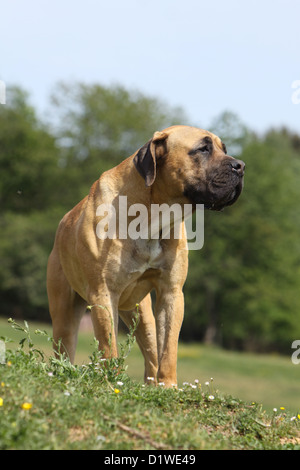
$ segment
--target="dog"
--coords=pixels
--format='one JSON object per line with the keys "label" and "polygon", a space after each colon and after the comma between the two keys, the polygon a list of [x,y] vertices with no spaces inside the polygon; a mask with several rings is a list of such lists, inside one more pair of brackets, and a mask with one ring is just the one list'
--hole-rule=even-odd
{"label": "dog", "polygon": [[[141,205],[148,210],[147,226],[151,224],[151,207],[155,204],[180,205],[191,204],[194,210],[197,204],[202,204],[207,209],[219,211],[234,203],[242,192],[245,163],[228,155],[224,144],[219,137],[207,131],[193,127],[180,125],[155,132],[152,138],[140,149],[117,166],[103,173],[92,186],[88,195],[63,217],[57,230],[53,249],[49,257],[47,271],[47,287],[50,314],[52,320],[54,344],[61,342],[61,348],[73,363],[80,320],[89,305],[95,335],[104,358],[117,357],[117,333],[119,315],[128,327],[132,324],[138,306],[139,318],[135,332],[137,342],[144,357],[145,365],[144,377],[146,382],[151,380],[169,387],[177,384],[177,352],[179,336],[184,314],[184,298],[182,290],[187,276],[188,266],[187,240],[183,229],[181,237],[171,236],[163,238],[161,224],[156,237],[111,237],[99,235],[99,207],[113,207],[116,215],[125,218],[117,203],[121,196],[126,197],[128,205]],[[150,293],[153,289],[156,295],[154,315]],[[134,219],[129,215],[126,220],[126,228]]]}

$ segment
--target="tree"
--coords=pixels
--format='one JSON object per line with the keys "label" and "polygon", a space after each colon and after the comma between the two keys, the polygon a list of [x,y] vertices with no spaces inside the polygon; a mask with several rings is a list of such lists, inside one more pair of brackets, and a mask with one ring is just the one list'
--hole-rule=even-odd
{"label": "tree", "polygon": [[55,139],[40,122],[33,108],[28,101],[28,95],[22,90],[18,88],[13,88],[8,91],[8,104],[0,107],[0,169],[1,173],[0,188],[0,205],[2,210],[11,210],[23,213],[36,209],[41,210],[59,200],[57,192],[52,189],[57,185],[59,174],[58,159],[59,153],[55,143]]}
{"label": "tree", "polygon": [[192,252],[190,258],[190,272],[186,287],[187,301],[187,326],[189,332],[198,330],[200,337],[210,342],[215,342],[230,347],[261,350],[271,348],[288,352],[292,341],[299,333],[300,300],[298,294],[300,278],[300,251],[298,241],[300,222],[299,212],[297,207],[300,193],[298,184],[300,168],[299,150],[294,147],[295,138],[278,131],[272,131],[261,139],[253,137],[251,142],[246,144],[241,156],[246,163],[245,188],[238,202],[221,213],[208,212],[205,216],[205,244],[201,252]]}
{"label": "tree", "polygon": [[6,316],[21,315],[36,316],[41,309],[45,312],[46,302],[45,274],[47,258],[53,238],[54,228],[53,222],[61,216],[61,212],[54,208],[60,204],[60,195],[57,189],[62,183],[62,175],[58,165],[59,155],[54,136],[50,134],[38,118],[34,109],[30,104],[27,93],[18,88],[13,88],[8,91],[7,105],[0,107],[0,167],[1,171],[0,194],[1,215],[0,220],[0,257],[1,261],[0,282],[0,290],[1,314]]}
{"label": "tree", "polygon": [[98,84],[90,85],[79,83],[72,84],[60,83],[55,87],[55,91],[52,97],[52,103],[55,109],[56,123],[55,132],[62,151],[60,164],[67,169],[67,187],[77,180],[77,193],[73,201],[78,200],[85,195],[92,182],[96,180],[102,172],[114,166],[129,156],[148,141],[156,130],[160,130],[171,125],[183,123],[187,120],[182,110],[178,108],[171,108],[156,98],[148,97],[137,91],[130,91],[121,86],[106,87]]}

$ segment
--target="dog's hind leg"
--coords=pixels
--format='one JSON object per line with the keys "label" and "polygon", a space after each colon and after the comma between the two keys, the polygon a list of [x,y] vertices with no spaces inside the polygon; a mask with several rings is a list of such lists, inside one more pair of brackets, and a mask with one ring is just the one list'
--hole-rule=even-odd
{"label": "dog's hind leg", "polygon": [[52,321],[53,330],[54,350],[60,353],[65,353],[72,363],[74,362],[77,339],[80,321],[86,309],[87,303],[72,289],[67,280],[61,266],[55,251],[53,251],[49,258],[47,272],[47,288],[50,314]]}
{"label": "dog's hind leg", "polygon": [[[155,320],[153,314],[150,293],[139,303],[138,310],[138,323],[135,332],[136,340],[144,357],[145,365],[144,379],[146,383],[157,383],[157,372],[158,368],[157,351],[156,331]],[[120,316],[124,322],[128,327],[132,326],[136,311],[119,311]]]}

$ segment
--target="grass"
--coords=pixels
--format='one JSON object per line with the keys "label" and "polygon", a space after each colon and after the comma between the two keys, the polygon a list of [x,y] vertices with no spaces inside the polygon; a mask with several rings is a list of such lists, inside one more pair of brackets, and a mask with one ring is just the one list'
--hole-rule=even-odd
{"label": "grass", "polygon": [[[285,407],[292,413],[300,413],[300,386],[299,375],[300,367],[293,364],[290,358],[276,355],[251,354],[226,351],[219,348],[205,346],[198,344],[188,344],[180,343],[178,357],[178,384],[185,382],[192,382],[196,379],[203,383],[213,377],[219,389],[228,394],[236,396],[245,401],[261,403],[264,409],[270,412],[275,408]],[[143,381],[143,359],[138,347],[135,343],[126,361],[128,374],[133,380]],[[93,335],[89,332],[81,332],[79,336],[76,358],[76,363],[80,365],[88,362],[89,356],[93,350]],[[16,343],[11,346],[16,347],[23,336],[22,332],[12,329],[6,319],[0,319],[0,336],[12,337]],[[44,351],[49,357],[53,351],[47,337],[34,335],[34,341],[36,346]],[[45,329],[51,336],[51,326],[38,324],[33,322],[30,326],[33,332],[36,329]],[[124,342],[124,337],[119,340]]]}
{"label": "grass", "polygon": [[[13,337],[23,343],[18,347],[13,343],[7,343],[6,363],[0,366],[0,449],[43,449],[164,450],[237,449],[300,449],[300,423],[293,394],[284,401],[290,387],[296,387],[296,366],[288,367],[289,362],[287,358],[231,353],[195,345],[181,345],[179,351],[179,384],[177,389],[166,389],[159,387],[144,386],[141,381],[143,363],[135,345],[124,362],[124,357],[132,345],[132,336],[123,339],[123,352],[119,361],[113,361],[104,367],[90,335],[81,334],[78,348],[77,365],[73,366],[63,358],[53,359],[48,335],[34,335],[35,325],[21,325],[18,331],[0,320],[0,336]],[[256,398],[264,387],[269,387],[267,396],[272,395],[269,402],[272,408],[275,393],[279,393],[274,402],[277,410],[269,409]],[[248,386],[249,398],[242,397]],[[278,391],[283,382],[282,395]]]}

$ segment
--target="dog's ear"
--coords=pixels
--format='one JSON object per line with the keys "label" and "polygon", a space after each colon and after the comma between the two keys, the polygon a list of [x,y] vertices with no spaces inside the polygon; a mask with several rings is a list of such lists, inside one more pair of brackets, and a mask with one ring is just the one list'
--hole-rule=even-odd
{"label": "dog's ear", "polygon": [[155,132],[152,139],[139,149],[134,158],[134,163],[137,170],[144,179],[147,187],[151,186],[154,182],[156,177],[156,166],[157,158],[160,157],[162,152],[159,150],[162,144],[164,144],[167,138],[167,133],[163,132]]}

